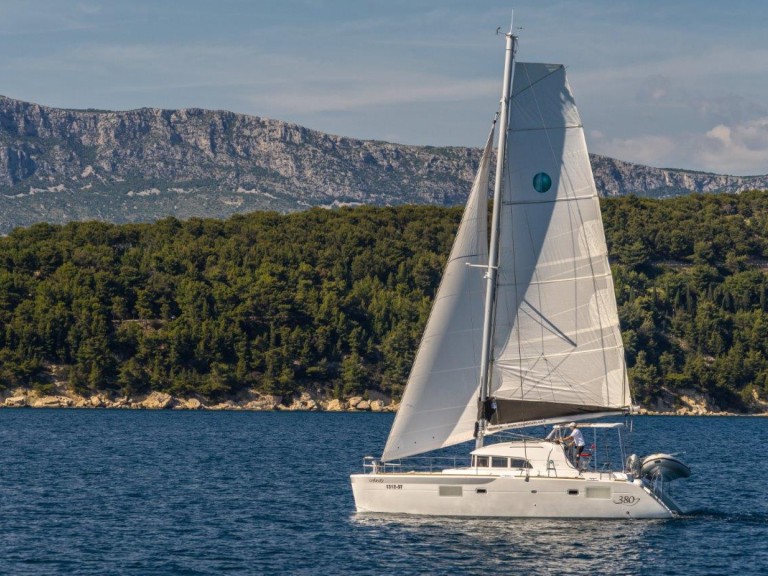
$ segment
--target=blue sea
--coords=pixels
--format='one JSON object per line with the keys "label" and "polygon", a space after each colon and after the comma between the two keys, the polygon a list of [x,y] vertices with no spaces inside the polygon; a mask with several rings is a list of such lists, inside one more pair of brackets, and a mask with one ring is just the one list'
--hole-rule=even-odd
{"label": "blue sea", "polygon": [[692,478],[676,482],[676,497],[687,513],[680,519],[662,521],[522,520],[356,516],[347,475],[361,470],[363,456],[380,454],[393,417],[390,413],[180,412],[21,409],[0,411],[0,574],[119,574],[142,575],[293,574],[611,574],[696,575],[768,573],[768,457],[768,419],[729,417],[636,417],[633,447],[641,454],[653,451],[681,452],[694,471]]}

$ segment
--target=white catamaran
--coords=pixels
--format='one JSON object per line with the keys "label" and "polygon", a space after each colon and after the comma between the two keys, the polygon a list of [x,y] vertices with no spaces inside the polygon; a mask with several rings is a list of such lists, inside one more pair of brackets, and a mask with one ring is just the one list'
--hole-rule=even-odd
{"label": "white catamaran", "polygon": [[[615,298],[599,204],[580,119],[562,65],[515,62],[517,36],[507,33],[490,243],[488,236],[488,191],[493,129],[484,150],[479,169],[395,420],[381,459],[366,458],[364,473],[350,476],[357,512],[471,516],[614,518],[669,518],[681,512],[669,493],[668,482],[691,474],[687,466],[670,454],[654,454],[641,460],[620,448],[621,465],[612,470],[603,468],[588,454],[570,454],[562,431],[568,422],[630,412],[632,407]],[[465,465],[438,470],[411,467],[401,459],[474,439],[477,444]],[[529,437],[484,445],[485,437],[504,430],[554,424],[548,438]],[[579,425],[585,433],[625,425],[600,422]]]}

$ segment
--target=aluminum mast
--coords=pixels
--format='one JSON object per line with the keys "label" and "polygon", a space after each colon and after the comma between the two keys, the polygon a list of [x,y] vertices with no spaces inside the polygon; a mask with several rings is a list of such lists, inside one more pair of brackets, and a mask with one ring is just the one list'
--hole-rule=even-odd
{"label": "aluminum mast", "polygon": [[480,375],[480,414],[477,425],[476,447],[482,447],[487,421],[485,417],[485,405],[490,393],[491,380],[490,375],[496,287],[498,263],[498,250],[501,207],[503,199],[503,171],[506,149],[509,107],[517,37],[512,34],[513,27],[511,23],[510,30],[506,35],[506,49],[501,104],[500,126],[494,187],[493,206],[489,257],[486,275],[486,289]]}

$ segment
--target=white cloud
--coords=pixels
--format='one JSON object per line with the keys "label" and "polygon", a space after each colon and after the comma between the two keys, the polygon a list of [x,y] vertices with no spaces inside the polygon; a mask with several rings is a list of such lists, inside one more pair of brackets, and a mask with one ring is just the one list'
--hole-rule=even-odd
{"label": "white cloud", "polygon": [[699,163],[709,166],[715,171],[733,171],[744,174],[763,174],[768,173],[768,116],[732,126],[719,124],[707,132],[697,159]]}
{"label": "white cloud", "polygon": [[674,138],[666,135],[646,135],[637,137],[623,139],[619,138],[607,139],[603,137],[595,139],[591,148],[592,152],[631,162],[660,167],[672,167],[670,160],[676,153],[678,145]]}
{"label": "white cloud", "polygon": [[706,131],[669,134],[655,134],[626,138],[607,138],[599,132],[590,132],[592,152],[632,162],[661,167],[682,168],[737,175],[756,175],[768,173],[768,116],[740,123],[718,124]]}
{"label": "white cloud", "polygon": [[377,106],[395,106],[405,104],[451,102],[464,101],[488,95],[490,102],[497,88],[496,83],[483,80],[463,80],[443,77],[423,78],[416,79],[397,74],[389,76],[379,76],[365,82],[339,86],[317,85],[310,82],[306,87],[308,92],[298,92],[294,89],[288,88],[283,91],[272,91],[266,94],[255,94],[249,99],[254,106],[264,106],[286,114],[328,112],[340,112]]}
{"label": "white cloud", "polygon": [[669,95],[672,84],[671,80],[667,76],[659,75],[654,75],[646,78],[637,95],[637,99],[641,101],[648,101],[657,102],[666,99]]}

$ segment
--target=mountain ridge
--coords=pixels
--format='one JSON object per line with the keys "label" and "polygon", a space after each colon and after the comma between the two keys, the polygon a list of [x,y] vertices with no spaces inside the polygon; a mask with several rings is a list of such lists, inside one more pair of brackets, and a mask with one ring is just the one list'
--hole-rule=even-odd
{"label": "mountain ridge", "polygon": [[[481,151],[475,148],[417,146],[331,135],[287,122],[226,111],[191,108],[172,110],[147,108],[125,111],[59,109],[0,96],[0,234],[37,222],[62,223],[73,220],[103,220],[118,223],[156,220],[167,216],[223,218],[236,213],[260,210],[287,212],[316,206],[332,207],[350,204],[398,205],[405,204],[461,205],[468,194]],[[768,176],[740,177],[690,171],[654,168],[590,154],[598,190],[605,196],[634,195],[661,197],[697,192],[736,192],[756,188],[768,188]]]}

